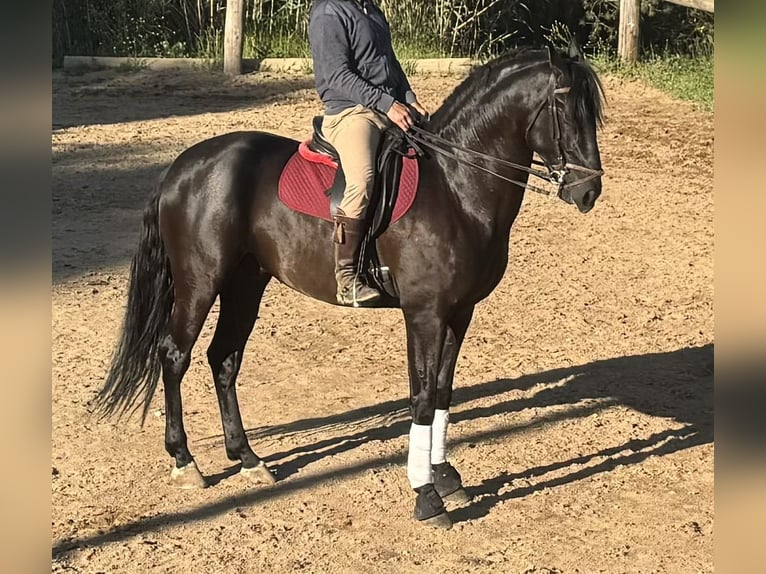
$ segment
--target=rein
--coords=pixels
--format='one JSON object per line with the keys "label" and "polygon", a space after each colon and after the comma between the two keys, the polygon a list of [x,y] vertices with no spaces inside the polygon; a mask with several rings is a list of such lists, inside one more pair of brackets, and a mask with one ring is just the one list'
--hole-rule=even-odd
{"label": "rein", "polygon": [[[558,189],[554,192],[534,185],[509,178],[479,164],[461,157],[442,146],[448,146],[469,155],[504,166],[519,170],[553,183],[563,184],[558,179],[560,172],[546,172],[504,160],[468,148],[462,147],[423,129],[412,126],[406,136],[419,144],[456,161],[475,168],[513,184],[547,196],[558,194]],[[533,163],[541,165],[545,164],[533,160]],[[418,135],[413,135],[409,132],[414,132]],[[427,141],[426,137],[434,141]]]}
{"label": "rein", "polygon": [[[551,113],[553,136],[559,152],[558,163],[552,166],[547,163],[532,160],[533,164],[545,167],[547,171],[537,169],[507,161],[472,149],[461,146],[416,126],[411,127],[405,136],[409,139],[444,156],[477,169],[520,187],[549,197],[559,196],[564,189],[582,184],[603,175],[603,170],[597,170],[571,163],[566,161],[561,142],[561,131],[557,96],[570,92],[570,87],[556,87],[555,75],[551,73],[549,94],[541,103],[525,132],[525,139],[546,105]],[[557,185],[555,192],[534,185],[510,178],[470,160],[461,157],[451,150],[461,152],[469,156],[505,167],[525,172],[535,177]],[[564,177],[573,170],[588,174],[587,176],[565,184]]]}

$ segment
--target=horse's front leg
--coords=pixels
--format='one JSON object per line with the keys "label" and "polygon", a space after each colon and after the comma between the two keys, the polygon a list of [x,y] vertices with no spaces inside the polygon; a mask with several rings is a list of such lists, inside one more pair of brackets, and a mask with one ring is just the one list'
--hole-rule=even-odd
{"label": "horse's front leg", "polygon": [[437,384],[443,347],[447,331],[446,321],[433,308],[415,311],[404,311],[407,336],[408,366],[410,389],[410,407],[412,422],[409,437],[409,446],[407,466],[407,474],[411,486],[417,494],[414,513],[416,519],[430,525],[442,528],[449,528],[453,525],[446,511],[442,500],[435,488],[431,461],[432,447],[432,429],[436,406]]}
{"label": "horse's front leg", "polygon": [[435,413],[432,428],[432,440],[431,461],[436,491],[445,502],[460,504],[468,502],[469,498],[463,488],[461,476],[457,471],[447,460],[446,446],[449,421],[449,410],[451,403],[455,369],[460,349],[473,314],[473,305],[467,309],[455,313],[449,321],[441,357],[441,361],[437,380],[436,403]]}

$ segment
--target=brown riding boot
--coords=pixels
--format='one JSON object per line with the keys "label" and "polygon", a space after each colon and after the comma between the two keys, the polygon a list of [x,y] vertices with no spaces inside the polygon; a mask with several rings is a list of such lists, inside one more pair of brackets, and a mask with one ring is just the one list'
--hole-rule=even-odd
{"label": "brown riding boot", "polygon": [[334,218],[335,224],[334,244],[335,266],[335,273],[337,285],[337,300],[340,305],[359,307],[366,307],[373,306],[381,298],[381,294],[375,289],[365,284],[357,274],[357,265],[362,243],[367,230],[364,220],[351,218],[336,214]]}

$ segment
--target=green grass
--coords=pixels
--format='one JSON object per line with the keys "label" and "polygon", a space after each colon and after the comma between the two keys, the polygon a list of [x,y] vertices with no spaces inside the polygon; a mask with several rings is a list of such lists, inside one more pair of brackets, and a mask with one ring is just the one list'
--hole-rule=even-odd
{"label": "green grass", "polygon": [[413,43],[395,42],[394,49],[397,57],[402,65],[405,60],[411,60],[433,58],[445,58],[450,56],[441,50],[436,46],[430,45],[426,43]]}
{"label": "green grass", "polygon": [[247,58],[261,59],[266,57],[273,58],[307,58],[311,57],[310,47],[306,39],[296,34],[276,34],[270,37],[263,35],[246,34],[245,37],[243,55]]}
{"label": "green grass", "polygon": [[624,65],[615,60],[601,57],[595,59],[596,66],[599,70],[629,78],[641,80],[679,99],[693,102],[706,111],[713,111],[714,105],[714,65],[712,56],[701,56],[693,58],[688,56],[664,55],[645,58],[636,65]]}
{"label": "green grass", "polygon": [[[297,34],[291,34],[257,35],[249,33],[245,35],[243,55],[247,58],[311,58],[311,51],[307,39]],[[400,43],[395,45],[396,54],[400,61],[427,58],[440,58],[448,57],[437,48],[427,44],[412,44]],[[208,56],[207,50],[202,50],[201,56]]]}

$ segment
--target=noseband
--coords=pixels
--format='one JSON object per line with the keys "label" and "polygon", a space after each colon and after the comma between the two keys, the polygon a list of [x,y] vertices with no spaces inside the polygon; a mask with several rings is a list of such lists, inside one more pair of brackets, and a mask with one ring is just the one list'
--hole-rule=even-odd
{"label": "noseband", "polygon": [[[561,140],[561,130],[558,100],[558,96],[569,92],[571,87],[557,87],[555,71],[552,69],[546,97],[540,104],[525,132],[525,140],[541,114],[544,108],[548,108],[551,117],[552,135],[559,154],[556,163],[532,161],[533,164],[545,167],[545,171],[514,163],[467,148],[458,145],[414,125],[405,135],[411,144],[415,142],[445,156],[488,173],[515,185],[548,196],[559,196],[564,189],[579,185],[603,175],[603,170],[596,170],[567,161]],[[508,178],[492,170],[456,154],[452,150],[458,151],[475,158],[525,172],[540,179],[556,184],[555,192],[524,182]],[[588,175],[572,182],[564,183],[564,177],[574,170]]]}

